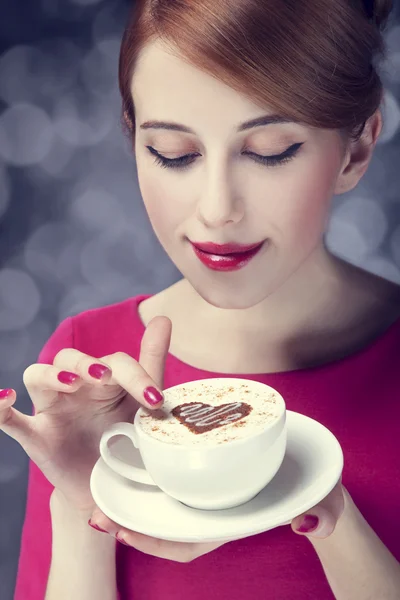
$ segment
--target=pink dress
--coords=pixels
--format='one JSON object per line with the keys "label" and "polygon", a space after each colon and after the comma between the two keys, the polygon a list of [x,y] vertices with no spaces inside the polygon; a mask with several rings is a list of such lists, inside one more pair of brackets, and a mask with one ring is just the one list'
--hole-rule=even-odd
{"label": "pink dress", "polygon": [[[307,415],[321,422],[335,434],[343,448],[345,460],[343,481],[361,512],[389,550],[400,560],[400,522],[398,515],[400,492],[400,319],[368,347],[348,357],[320,367],[287,372],[251,375],[233,375],[267,383],[278,390],[286,400],[287,408]],[[152,557],[118,543],[116,555],[118,589],[121,600],[240,600],[251,598],[279,600],[334,599],[314,549],[306,538],[295,535],[287,525],[271,531],[227,544],[207,555],[185,564]],[[89,310],[63,321],[45,345],[38,362],[52,364],[55,354],[64,347],[73,347],[96,358],[121,351],[137,359],[144,328],[138,314],[137,305],[148,296],[142,295],[110,306]],[[31,461],[27,505],[14,600],[44,600],[51,557],[51,525],[48,502],[53,487]],[[172,355],[168,355],[165,373],[165,388],[191,380],[228,375],[200,370],[182,362]]]}

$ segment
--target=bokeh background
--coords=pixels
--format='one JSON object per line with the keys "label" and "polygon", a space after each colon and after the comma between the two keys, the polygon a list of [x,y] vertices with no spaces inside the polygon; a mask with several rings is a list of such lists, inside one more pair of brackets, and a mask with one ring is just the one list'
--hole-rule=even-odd
{"label": "bokeh background", "polygon": [[[22,382],[23,370],[36,361],[41,348],[61,320],[89,308],[113,303],[137,294],[156,292],[178,280],[179,274],[160,246],[148,222],[138,188],[134,159],[120,126],[120,102],[117,84],[117,70],[119,46],[130,2],[124,0],[3,0],[0,22],[0,388],[12,387],[18,391],[17,409],[31,414],[31,403]],[[369,170],[355,190],[335,198],[326,242],[332,251],[351,262],[400,284],[400,9],[397,1],[386,35],[389,54],[382,73],[385,89],[383,112],[385,124]],[[18,444],[0,431],[0,600],[12,600],[13,596],[26,498],[28,459]]]}

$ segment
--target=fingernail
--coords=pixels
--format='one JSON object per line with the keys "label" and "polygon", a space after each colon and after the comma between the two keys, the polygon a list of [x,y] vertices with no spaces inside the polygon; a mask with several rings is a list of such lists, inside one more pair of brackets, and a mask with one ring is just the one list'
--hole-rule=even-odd
{"label": "fingernail", "polygon": [[11,396],[14,390],[12,389],[4,389],[0,391],[0,399],[5,399]]}
{"label": "fingernail", "polygon": [[79,376],[73,373],[65,371],[61,371],[58,375],[58,379],[61,383],[69,385],[73,384],[79,377]]}
{"label": "fingernail", "polygon": [[128,546],[130,545],[124,540],[118,536],[118,532],[115,536],[116,539],[121,543]]}
{"label": "fingernail", "polygon": [[301,524],[297,529],[300,533],[309,533],[317,529],[319,522],[319,518],[314,515],[305,515]]}
{"label": "fingernail", "polygon": [[94,378],[99,380],[108,372],[110,372],[110,369],[103,365],[99,364],[93,364],[89,367],[88,371],[90,376]]}
{"label": "fingernail", "polygon": [[154,406],[159,403],[163,400],[163,396],[161,394],[156,388],[152,387],[147,387],[144,391],[144,398],[150,405]]}
{"label": "fingernail", "polygon": [[89,518],[88,523],[92,528],[97,530],[101,532],[108,533],[108,532],[97,525],[98,524],[92,523],[91,518],[90,520]]}

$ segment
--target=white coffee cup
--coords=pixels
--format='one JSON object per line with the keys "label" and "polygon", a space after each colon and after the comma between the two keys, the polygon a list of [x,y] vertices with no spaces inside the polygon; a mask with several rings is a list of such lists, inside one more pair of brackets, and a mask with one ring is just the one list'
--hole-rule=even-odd
{"label": "white coffee cup", "polygon": [[[215,439],[205,441],[205,434],[193,435],[184,424],[177,422],[173,426],[183,433],[179,443],[158,439],[144,430],[140,423],[141,419],[149,417],[150,412],[141,407],[137,412],[133,424],[124,422],[114,424],[103,433],[100,443],[100,453],[107,465],[118,474],[133,481],[158,487],[170,496],[191,507],[208,510],[225,509],[243,504],[258,494],[273,478],[282,464],[286,448],[287,433],[286,424],[286,409],[284,399],[275,389],[256,381],[236,378],[214,378],[177,385],[163,391],[165,400],[164,407],[173,401],[174,405],[194,402],[198,396],[202,396],[202,402],[217,407],[224,402],[215,400],[222,390],[236,394],[242,393],[243,402],[254,407],[256,397],[259,412],[247,423],[242,418],[242,427],[234,430],[232,422],[218,428]],[[108,442],[117,435],[127,436],[140,453],[145,469],[128,464],[113,454]],[[267,413],[261,406],[272,407]],[[204,389],[213,401],[208,401]],[[237,439],[226,439],[230,435]],[[260,405],[264,398],[266,405]]]}

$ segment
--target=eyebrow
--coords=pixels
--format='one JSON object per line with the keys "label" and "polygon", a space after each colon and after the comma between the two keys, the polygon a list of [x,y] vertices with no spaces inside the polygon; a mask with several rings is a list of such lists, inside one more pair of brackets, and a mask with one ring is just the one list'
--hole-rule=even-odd
{"label": "eyebrow", "polygon": [[[238,132],[244,131],[252,128],[264,126],[272,124],[289,123],[297,123],[297,121],[278,115],[266,115],[259,117],[243,123],[238,126],[237,131]],[[167,130],[180,131],[185,133],[196,134],[194,130],[188,127],[178,123],[153,120],[147,121],[140,125],[140,128],[145,130],[150,129],[162,129]]]}

